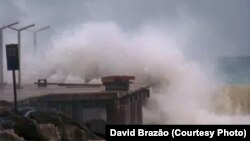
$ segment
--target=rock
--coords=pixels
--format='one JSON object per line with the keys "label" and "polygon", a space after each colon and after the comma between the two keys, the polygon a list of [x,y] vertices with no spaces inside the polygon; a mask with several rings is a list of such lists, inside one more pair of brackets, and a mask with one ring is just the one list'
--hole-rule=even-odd
{"label": "rock", "polygon": [[12,106],[12,103],[2,100],[0,100],[0,117],[8,116],[11,112],[10,112],[12,108],[13,104]]}
{"label": "rock", "polygon": [[[82,139],[102,139],[102,138],[96,135],[90,130],[85,126],[79,124],[71,118],[65,114],[61,112],[49,111],[32,111],[28,116],[29,118],[34,120],[39,124],[52,124],[56,126],[54,127],[57,127],[59,132],[62,139],[63,141],[64,139],[67,141],[72,139],[69,138],[65,136],[76,134],[79,134],[79,137]],[[70,128],[70,130],[67,129]]]}
{"label": "rock", "polygon": [[87,136],[85,132],[76,126],[71,125],[67,124],[62,126],[64,127],[60,129],[62,130],[61,131],[63,132],[62,140],[69,141],[87,141]]}
{"label": "rock", "polygon": [[61,141],[61,137],[57,127],[52,124],[38,124],[39,130],[39,131],[44,138],[46,138],[46,140],[51,141]]}
{"label": "rock", "polygon": [[6,118],[2,119],[1,118],[0,123],[1,129],[12,129],[14,124],[14,121],[10,119]]}
{"label": "rock", "polygon": [[42,141],[47,141],[42,135],[39,131],[39,130],[36,123],[32,120],[24,117],[18,116],[16,116],[14,120],[15,121],[15,125],[14,123],[13,128],[15,132],[17,135],[22,137],[27,140]]}
{"label": "rock", "polygon": [[[78,124],[77,122],[65,114],[60,112],[52,111],[43,111],[35,109],[31,107],[26,108],[18,108],[20,109],[16,115],[12,112],[8,111],[3,112],[0,116],[0,130],[1,132],[0,141],[78,141],[97,140],[104,139],[92,132],[92,130],[101,133],[102,136],[101,130],[104,129],[94,125],[93,123],[89,124],[91,128],[90,130],[87,126]],[[7,129],[13,130],[10,132],[2,132]],[[101,128],[100,132],[96,129]],[[97,125],[101,125],[100,123]]]}
{"label": "rock", "polygon": [[104,138],[105,137],[106,123],[103,119],[92,119],[87,121],[86,120],[85,124],[92,132],[99,136]]}
{"label": "rock", "polygon": [[0,107],[9,107],[7,108],[12,107],[12,103],[4,100],[0,100]]}
{"label": "rock", "polygon": [[0,133],[0,141],[25,141],[25,140],[14,133],[14,130],[1,130]]}

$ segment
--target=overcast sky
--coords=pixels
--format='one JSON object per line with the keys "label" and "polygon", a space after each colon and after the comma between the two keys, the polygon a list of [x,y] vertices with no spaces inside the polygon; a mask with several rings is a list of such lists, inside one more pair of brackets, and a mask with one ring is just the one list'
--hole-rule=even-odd
{"label": "overcast sky", "polygon": [[205,54],[216,54],[221,53],[219,55],[250,55],[250,0],[0,0],[0,25],[6,24],[15,21],[19,21],[21,25],[35,23],[37,28],[47,25],[51,26],[50,34],[57,33],[65,28],[88,22],[99,22],[112,21],[118,24],[123,29],[129,31],[138,30],[142,25],[155,23],[168,24],[178,24],[178,22],[183,22],[180,15],[186,15],[198,22],[205,24],[204,29],[199,29],[191,41],[188,50],[194,54],[204,55]]}

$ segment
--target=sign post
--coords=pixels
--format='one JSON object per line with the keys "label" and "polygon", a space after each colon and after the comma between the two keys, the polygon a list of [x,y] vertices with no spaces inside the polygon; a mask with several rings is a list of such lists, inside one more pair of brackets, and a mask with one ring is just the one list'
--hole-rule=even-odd
{"label": "sign post", "polygon": [[16,81],[15,70],[12,70],[13,78],[13,83],[14,97],[14,110],[16,114],[17,112],[17,100],[16,87]]}
{"label": "sign post", "polygon": [[13,79],[13,83],[14,99],[14,110],[16,114],[18,110],[17,109],[17,101],[16,84],[16,79],[15,70],[19,70],[20,69],[19,66],[19,56],[18,45],[16,44],[9,44],[7,45],[6,46],[7,65],[7,69],[12,71]]}

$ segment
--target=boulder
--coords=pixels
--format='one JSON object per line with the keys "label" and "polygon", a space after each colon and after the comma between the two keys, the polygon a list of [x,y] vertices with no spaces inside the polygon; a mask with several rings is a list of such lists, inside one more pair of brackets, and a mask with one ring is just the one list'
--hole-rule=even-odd
{"label": "boulder", "polygon": [[[78,141],[97,140],[101,140],[103,136],[103,122],[99,121],[94,124],[95,121],[92,121],[85,125],[81,125],[71,118],[65,114],[61,112],[55,111],[42,111],[30,107],[26,108],[19,108],[19,112],[16,114],[10,111],[6,111],[0,114],[0,141]],[[13,132],[5,132],[10,130]]]}
{"label": "boulder", "polygon": [[22,137],[27,140],[42,141],[47,141],[42,135],[39,131],[39,129],[35,121],[21,116],[16,116],[14,120],[15,124],[14,122],[13,128],[15,132],[18,136]]}
{"label": "boulder", "polygon": [[0,141],[26,141],[24,139],[15,134],[14,130],[0,130]]}
{"label": "boulder", "polygon": [[106,122],[102,119],[92,119],[90,120],[89,120],[84,123],[89,129],[91,131],[97,135],[104,138],[105,137],[106,127]]}
{"label": "boulder", "polygon": [[46,137],[46,140],[51,141],[61,141],[61,137],[58,129],[55,125],[51,124],[38,124],[38,129],[41,134],[45,139]]}
{"label": "boulder", "polygon": [[73,140],[71,139],[74,138],[75,141],[78,139],[73,137],[79,137],[81,140],[91,139],[94,140],[98,139],[102,139],[102,138],[93,133],[87,126],[78,124],[77,122],[65,114],[61,112],[51,111],[41,111],[37,110],[37,111],[30,112],[28,116],[27,117],[34,120],[39,124],[53,124],[58,129],[61,139],[67,141]]}

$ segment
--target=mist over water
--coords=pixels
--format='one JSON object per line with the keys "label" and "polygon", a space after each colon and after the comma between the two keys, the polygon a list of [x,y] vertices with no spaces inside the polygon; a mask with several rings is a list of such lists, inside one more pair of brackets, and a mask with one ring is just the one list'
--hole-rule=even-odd
{"label": "mist over water", "polygon": [[61,35],[54,38],[52,49],[47,52],[43,59],[37,58],[42,63],[33,63],[36,67],[38,71],[32,71],[32,74],[26,69],[26,80],[34,80],[40,78],[47,78],[49,82],[90,82],[93,80],[97,82],[100,77],[108,75],[132,75],[136,76],[136,83],[150,84],[151,88],[151,96],[144,108],[144,123],[157,124],[221,124],[225,123],[230,124],[237,124],[250,123],[248,115],[218,114],[217,109],[218,102],[225,106],[227,102],[230,106],[230,102],[225,100],[226,96],[220,95],[220,89],[222,85],[210,68],[202,66],[196,61],[187,59],[182,49],[185,48],[185,41],[189,40],[188,33],[190,30],[186,31],[179,31],[180,39],[177,33],[166,33],[158,27],[146,26],[135,32],[125,32],[114,23],[109,22],[107,23],[96,23],[84,24],[73,29],[68,29]]}

